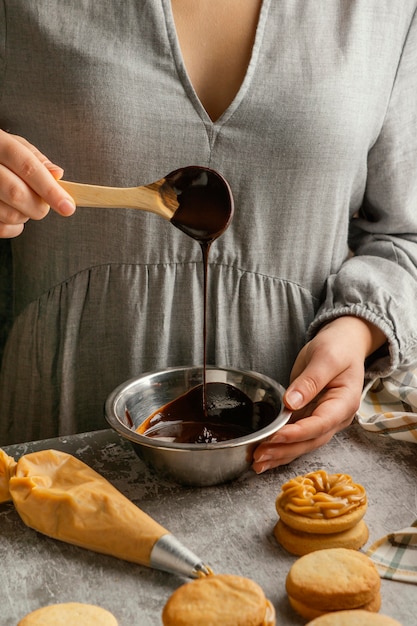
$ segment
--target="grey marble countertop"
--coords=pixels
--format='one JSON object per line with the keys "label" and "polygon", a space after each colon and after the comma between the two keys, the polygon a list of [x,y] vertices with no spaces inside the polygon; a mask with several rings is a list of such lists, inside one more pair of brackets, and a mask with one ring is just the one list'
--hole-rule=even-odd
{"label": "grey marble countertop", "polygon": [[[285,590],[285,577],[295,558],[284,551],[276,542],[272,532],[277,519],[275,499],[283,482],[296,475],[323,468],[332,473],[348,473],[368,491],[369,506],[365,518],[370,530],[369,545],[389,532],[408,526],[417,518],[417,448],[415,444],[401,442],[366,433],[355,423],[321,449],[303,457],[290,465],[258,476],[250,471],[235,482],[208,488],[185,488],[156,477],[136,456],[129,443],[122,440],[112,431],[108,430],[6,447],[5,451],[16,459],[29,452],[49,448],[59,449],[75,455],[99,472],[124,494],[161,524],[218,573],[231,573],[249,577],[259,583],[276,608],[279,626],[302,626],[306,621],[297,616],[289,606]],[[16,626],[19,619],[32,610],[51,603],[75,601],[98,604],[111,611],[122,626],[161,626],[161,610],[172,591],[186,580],[177,576],[88,551],[44,536],[26,527],[17,514],[12,503],[0,504],[0,626]],[[416,585],[382,580],[382,612],[399,620],[403,626],[417,626],[417,592]]]}

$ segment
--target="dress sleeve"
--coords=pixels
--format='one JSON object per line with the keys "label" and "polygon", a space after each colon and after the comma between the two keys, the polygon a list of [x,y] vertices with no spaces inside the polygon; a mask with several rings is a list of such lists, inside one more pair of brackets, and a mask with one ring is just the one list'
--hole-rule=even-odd
{"label": "dress sleeve", "polygon": [[368,154],[368,171],[366,189],[361,209],[351,223],[349,244],[353,255],[342,266],[339,272],[329,278],[325,300],[309,330],[310,338],[324,323],[342,315],[357,315],[375,324],[387,335],[389,354],[373,361],[367,375],[385,376],[397,369],[408,368],[417,361],[417,10],[410,25],[402,52],[383,126],[377,140]]}

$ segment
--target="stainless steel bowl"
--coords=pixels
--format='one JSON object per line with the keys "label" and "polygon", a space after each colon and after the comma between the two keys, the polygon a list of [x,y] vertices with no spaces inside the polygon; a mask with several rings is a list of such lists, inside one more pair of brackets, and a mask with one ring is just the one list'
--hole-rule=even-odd
{"label": "stainless steel bowl", "polygon": [[[206,382],[221,382],[230,384],[242,391],[254,402],[262,401],[271,404],[276,412],[276,417],[269,425],[251,434],[217,443],[177,443],[163,441],[137,433],[136,430],[142,422],[158,409],[202,382],[202,367],[177,367],[146,374],[126,382],[116,388],[108,397],[105,404],[105,416],[110,426],[124,438],[130,441],[138,456],[158,473],[181,484],[191,486],[207,486],[221,483],[235,479],[250,468],[253,458],[253,450],[263,440],[281,428],[289,419],[291,414],[282,403],[284,388],[269,377],[253,372],[207,365]],[[129,416],[134,426],[129,425]]]}

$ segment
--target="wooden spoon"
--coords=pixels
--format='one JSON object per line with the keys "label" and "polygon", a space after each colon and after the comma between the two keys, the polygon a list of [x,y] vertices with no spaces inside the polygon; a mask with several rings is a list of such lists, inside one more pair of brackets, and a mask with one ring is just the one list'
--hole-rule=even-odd
{"label": "wooden spoon", "polygon": [[170,221],[177,227],[195,239],[202,241],[212,240],[219,236],[229,225],[233,212],[233,198],[227,181],[215,170],[199,166],[188,166],[174,171],[158,181],[144,186],[125,188],[109,187],[78,183],[61,180],[60,184],[73,198],[77,206],[88,207],[119,208],[129,208],[143,210],[154,213]]}

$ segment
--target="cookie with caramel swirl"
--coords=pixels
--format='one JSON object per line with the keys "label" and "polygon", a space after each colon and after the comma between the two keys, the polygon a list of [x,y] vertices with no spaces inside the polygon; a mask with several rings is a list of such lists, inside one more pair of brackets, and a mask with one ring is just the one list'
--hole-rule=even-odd
{"label": "cookie with caramel swirl", "polygon": [[276,500],[276,509],[280,519],[274,529],[274,534],[279,543],[292,554],[301,555],[320,549],[341,547],[358,550],[368,541],[369,529],[363,520],[367,507],[367,496],[363,486],[354,482],[349,474],[329,474],[323,469],[290,479],[282,486],[281,491]]}
{"label": "cookie with caramel swirl", "polygon": [[290,527],[301,531],[326,534],[344,531],[356,525],[363,517],[367,508],[367,499],[366,492],[363,486],[354,482],[349,474],[329,474],[324,470],[319,470],[292,479],[283,485],[276,501],[276,509],[281,520]]}

